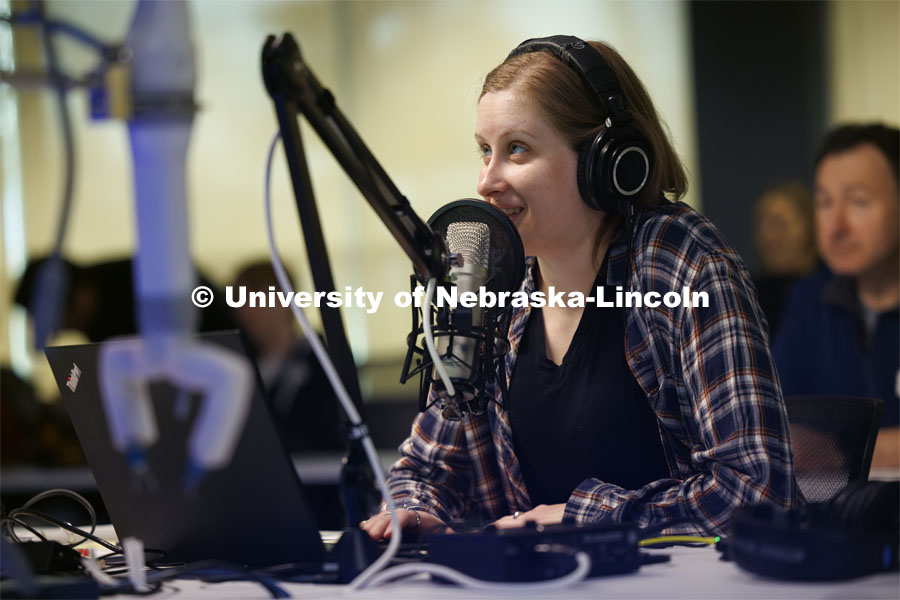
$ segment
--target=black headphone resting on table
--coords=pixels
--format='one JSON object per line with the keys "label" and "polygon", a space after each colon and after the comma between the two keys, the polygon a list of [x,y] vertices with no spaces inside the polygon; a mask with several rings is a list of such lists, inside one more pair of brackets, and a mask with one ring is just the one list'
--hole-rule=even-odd
{"label": "black headphone resting on table", "polygon": [[727,556],[743,569],[771,578],[809,581],[846,579],[900,568],[900,482],[859,481],[851,483],[830,501],[805,505],[785,512],[767,504],[735,508],[731,515],[731,533],[727,546]]}
{"label": "black headphone resting on table", "polygon": [[632,126],[633,117],[627,109],[623,92],[616,74],[599,52],[589,44],[574,36],[558,35],[549,37],[529,39],[523,42],[508,55],[507,60],[521,54],[547,50],[574,69],[594,93],[608,112],[606,127],[591,140],[586,141],[579,150],[578,173],[578,184],[581,197],[589,207],[614,214],[623,214],[630,219],[633,206],[631,201],[646,186],[652,166],[653,157],[650,145]]}

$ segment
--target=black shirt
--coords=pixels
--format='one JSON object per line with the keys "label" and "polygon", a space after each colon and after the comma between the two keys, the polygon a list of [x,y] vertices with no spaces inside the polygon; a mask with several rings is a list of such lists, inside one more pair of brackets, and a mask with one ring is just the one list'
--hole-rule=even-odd
{"label": "black shirt", "polygon": [[[625,360],[623,311],[641,309],[601,308],[587,304],[561,365],[556,365],[546,355],[542,309],[532,309],[523,337],[511,382],[508,407],[515,449],[533,505],[564,503],[583,480],[594,478],[629,489],[637,489],[650,482],[669,477],[656,419],[645,394],[635,379]],[[604,263],[594,285],[606,280]],[[614,297],[614,289],[606,289],[605,298]]]}

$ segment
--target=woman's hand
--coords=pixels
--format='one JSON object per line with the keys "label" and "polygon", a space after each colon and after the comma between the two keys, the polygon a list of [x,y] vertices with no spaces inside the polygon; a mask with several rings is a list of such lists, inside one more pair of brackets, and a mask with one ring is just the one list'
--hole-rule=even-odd
{"label": "woman's hand", "polygon": [[517,527],[523,526],[527,522],[532,521],[542,525],[555,524],[561,523],[563,519],[566,504],[545,505],[539,505],[530,511],[524,512],[518,512],[513,515],[506,516],[494,522],[493,525],[501,529]]}
{"label": "woman's hand", "polygon": [[[401,530],[417,533],[426,532],[435,533],[443,531],[450,531],[444,522],[428,512],[397,508],[397,517]],[[390,539],[392,532],[390,512],[383,512],[372,516],[359,524],[361,529],[369,534],[373,540]]]}

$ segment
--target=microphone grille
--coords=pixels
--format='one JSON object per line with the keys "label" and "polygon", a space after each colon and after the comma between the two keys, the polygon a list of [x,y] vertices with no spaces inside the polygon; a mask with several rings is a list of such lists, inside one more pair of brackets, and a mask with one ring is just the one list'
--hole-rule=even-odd
{"label": "microphone grille", "polygon": [[446,236],[447,249],[451,253],[461,254],[466,261],[473,261],[485,269],[489,268],[490,246],[490,229],[488,224],[479,222],[456,222],[448,224]]}

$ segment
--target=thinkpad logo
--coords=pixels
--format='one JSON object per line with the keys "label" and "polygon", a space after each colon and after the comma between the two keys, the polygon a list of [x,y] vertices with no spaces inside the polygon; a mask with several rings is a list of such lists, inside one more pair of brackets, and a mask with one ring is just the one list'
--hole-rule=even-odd
{"label": "thinkpad logo", "polygon": [[67,379],[66,386],[73,392],[75,392],[82,373],[81,369],[76,365],[78,364],[73,363],[73,366]]}

